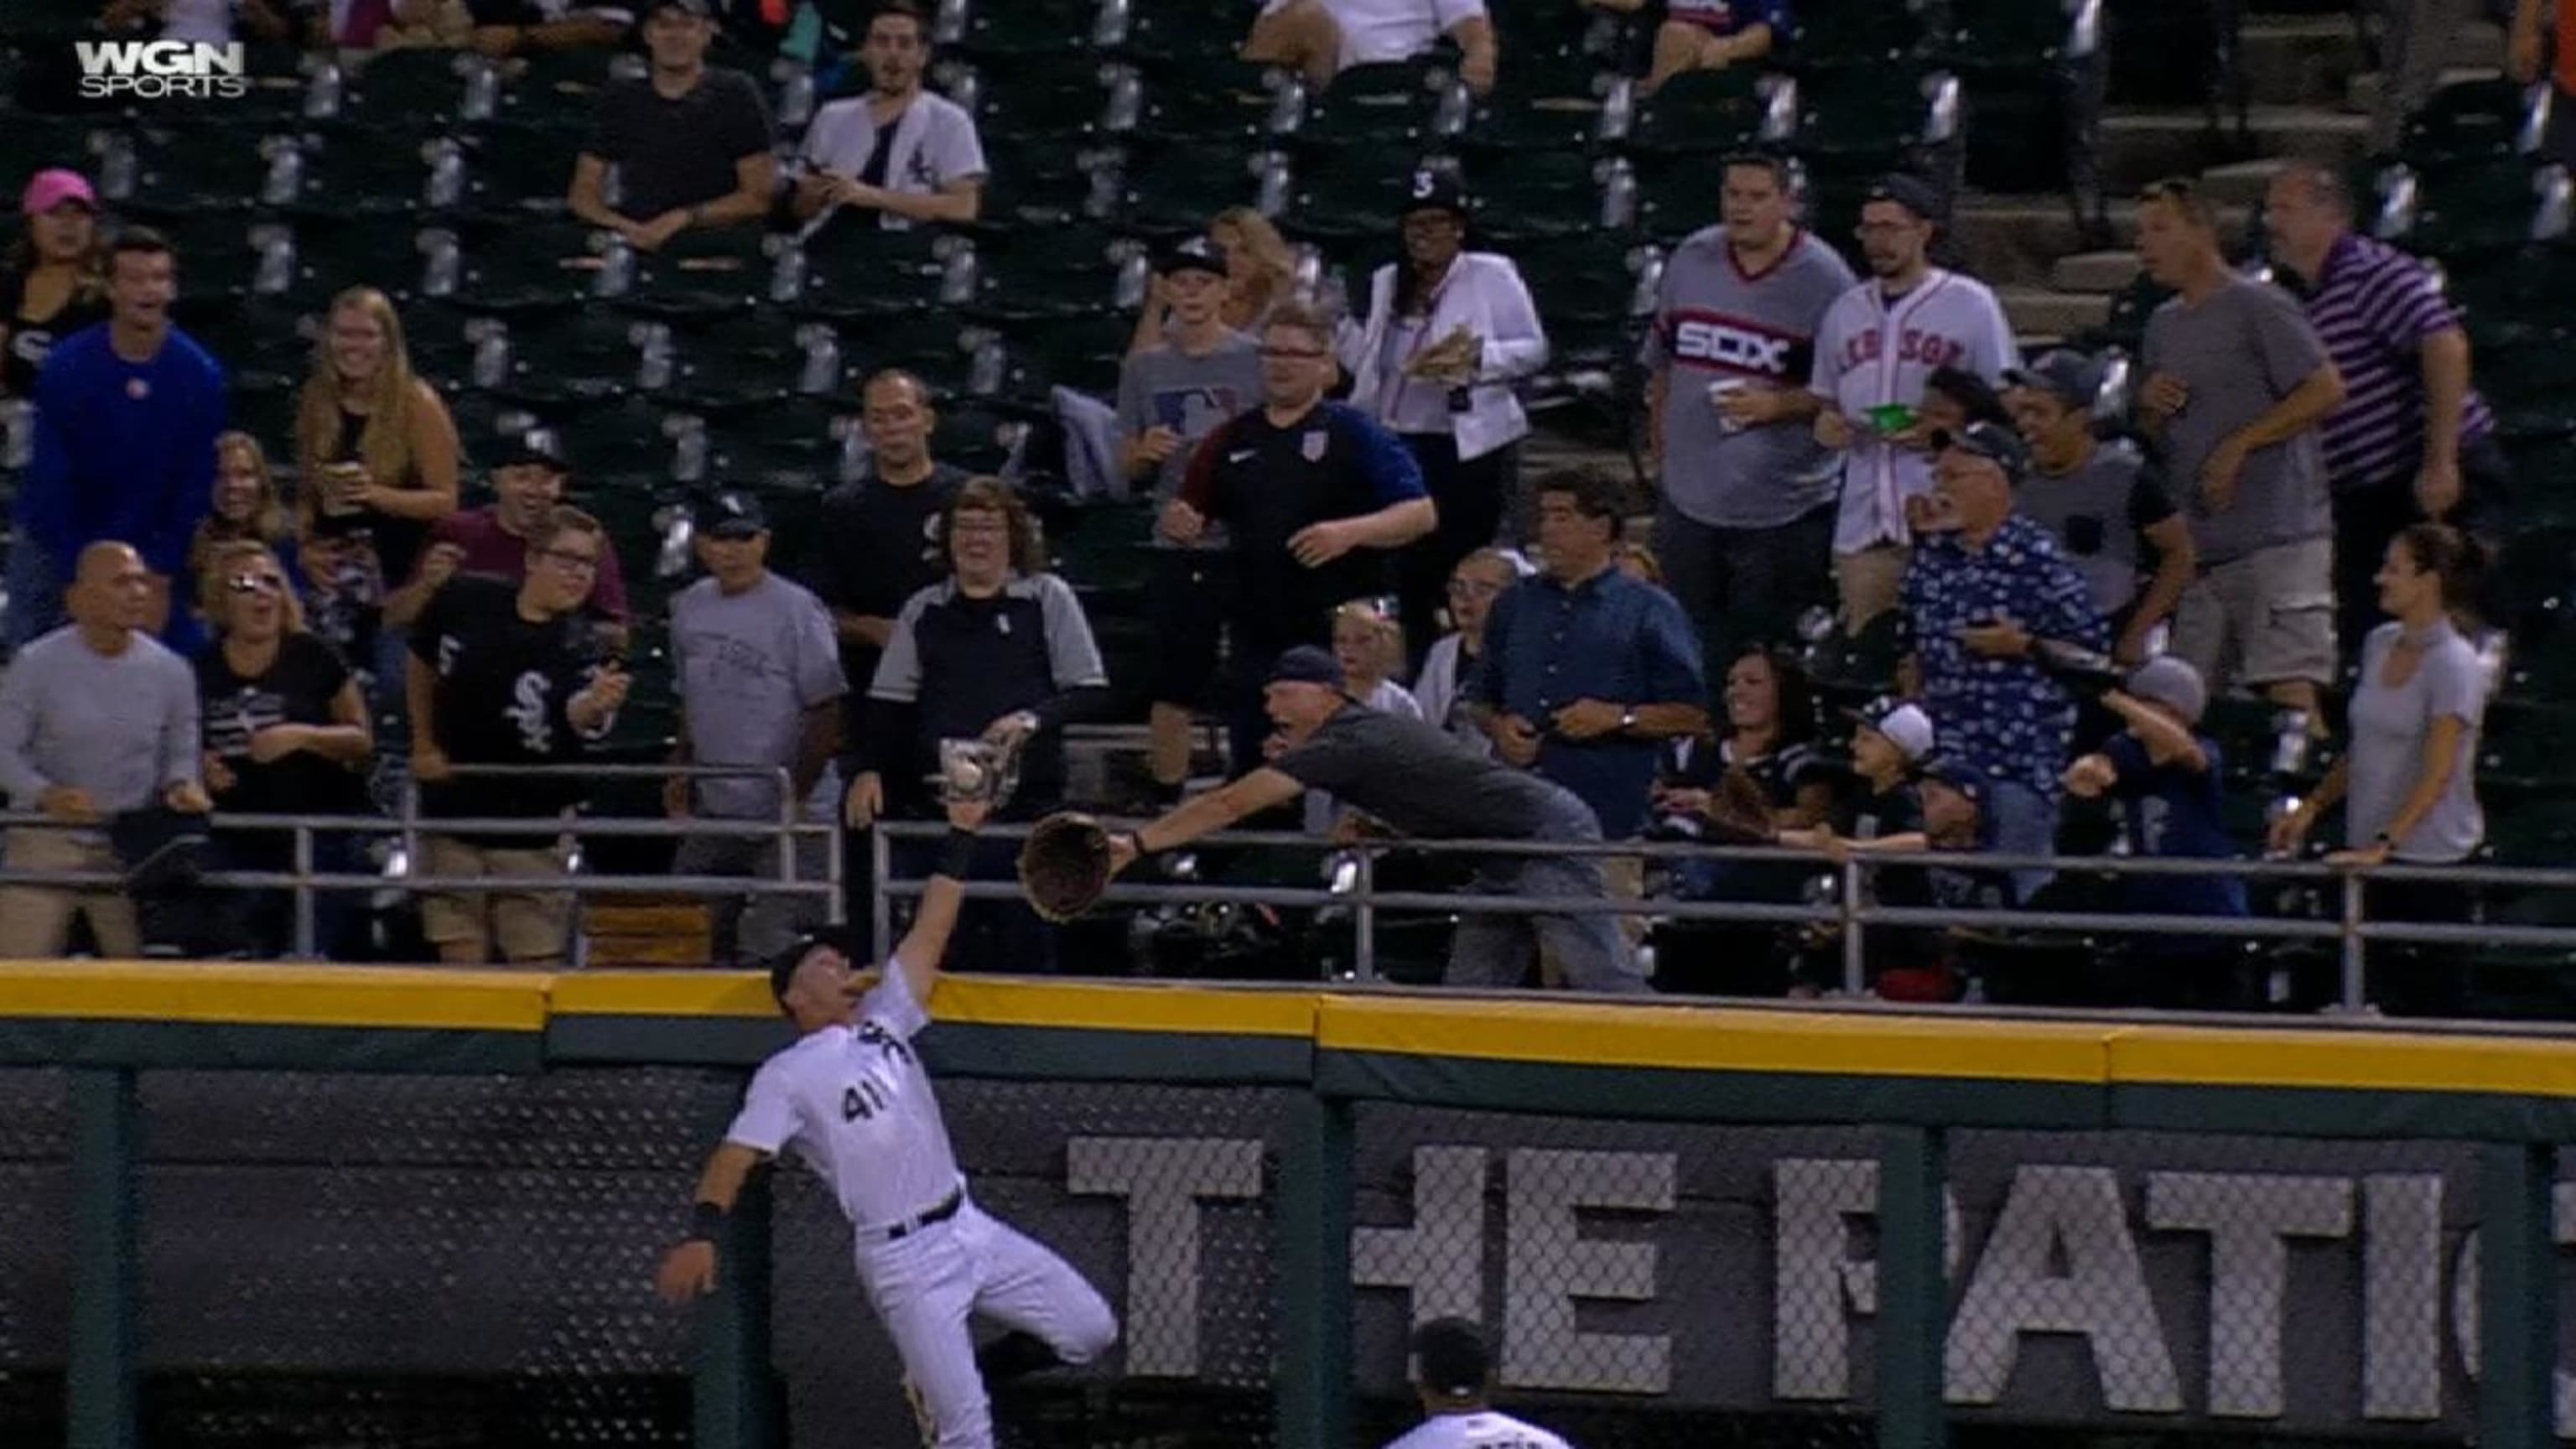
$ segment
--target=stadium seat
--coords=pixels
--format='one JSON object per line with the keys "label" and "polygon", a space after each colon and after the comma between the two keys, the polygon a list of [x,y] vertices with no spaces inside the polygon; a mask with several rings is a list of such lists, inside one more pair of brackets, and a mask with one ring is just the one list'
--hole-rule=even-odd
{"label": "stadium seat", "polygon": [[[1267,174],[1286,175],[1286,159],[1239,142],[1156,139],[1131,151],[1124,176],[1127,220],[1148,230],[1179,232],[1200,230],[1215,213],[1235,205],[1261,203]],[[1287,198],[1284,188],[1274,201],[1283,207]]]}
{"label": "stadium seat", "polygon": [[1949,0],[1948,24],[1932,37],[1932,49],[1947,67],[1974,74],[2037,77],[2059,64],[2067,54],[2072,18],[2063,0]]}
{"label": "stadium seat", "polygon": [[[1112,81],[1104,117],[1111,130],[1169,139],[1232,140],[1246,145],[1267,120],[1276,102],[1272,91],[1261,83],[1270,73],[1253,68],[1232,66],[1233,81],[1196,76],[1176,67],[1141,61],[1127,64]],[[1132,108],[1132,123],[1125,113]]]}
{"label": "stadium seat", "polygon": [[935,43],[945,51],[974,58],[1047,59],[1062,62],[1085,58],[1097,17],[1097,0],[951,0],[937,7],[938,20],[934,28]]}
{"label": "stadium seat", "polygon": [[1320,92],[1304,92],[1302,82],[1296,83],[1304,103],[1283,108],[1275,132],[1296,137],[1302,148],[1380,147],[1416,151],[1433,147],[1444,126],[1453,131],[1465,122],[1465,92],[1453,89],[1453,71],[1447,60],[1422,59],[1355,66],[1339,74]]}
{"label": "stadium seat", "polygon": [[1844,69],[1806,76],[1801,83],[1797,153],[1814,171],[1847,174],[1874,173],[1912,165],[1919,149],[1955,139],[1957,95],[1956,79],[1941,71],[1898,69]]}
{"label": "stadium seat", "polygon": [[773,273],[768,240],[760,229],[740,226],[717,230],[685,231],[656,253],[635,256],[631,286],[615,299],[617,307],[632,314],[677,321],[708,320],[729,316],[759,304],[769,293]]}
{"label": "stadium seat", "polygon": [[1289,210],[1283,220],[1288,229],[1301,237],[1333,243],[1393,242],[1407,201],[1409,180],[1424,159],[1411,151],[1357,147],[1314,158],[1298,167]]}
{"label": "stadium seat", "polygon": [[[671,319],[674,355],[671,379],[659,394],[665,406],[696,412],[713,412],[765,402],[775,403],[797,392],[806,379],[808,351],[798,340],[798,321],[784,312],[748,306],[712,316]],[[845,381],[838,340],[826,324],[807,324],[824,329],[813,336],[827,364],[815,380],[825,395],[841,395]]]}
{"label": "stadium seat", "polygon": [[1105,218],[1117,211],[1119,150],[1098,136],[1027,137],[1008,143],[1008,162],[986,181],[977,230],[1047,229],[1070,224],[1084,218]]}
{"label": "stadium seat", "polygon": [[1459,147],[1460,169],[1475,211],[1475,236],[1488,243],[1510,243],[1598,232],[1601,224],[1601,187],[1595,155],[1577,146],[1545,149],[1489,146],[1480,142]]}
{"label": "stadium seat", "polygon": [[458,51],[423,47],[377,52],[359,66],[347,68],[336,115],[316,118],[307,111],[307,119],[320,125],[360,132],[400,129],[424,130],[452,125],[465,92]]}
{"label": "stadium seat", "polygon": [[2446,293],[2458,309],[2484,374],[2495,369],[2497,357],[2527,346],[2552,346],[2564,340],[2576,326],[2576,267],[2561,249],[2527,245],[2504,256],[2447,272]]}
{"label": "stadium seat", "polygon": [[1634,150],[1647,153],[1711,155],[1748,148],[1762,141],[1785,142],[1797,123],[1797,89],[1782,77],[1764,75],[1749,67],[1731,67],[1716,71],[1689,71],[1672,78],[1653,94],[1638,101],[1626,144]]}
{"label": "stadium seat", "polygon": [[1215,22],[1204,0],[1124,0],[1125,26],[1123,33],[1104,37],[1115,52],[1157,62],[1182,73],[1216,76],[1230,68],[1244,66],[1237,53],[1250,24],[1247,17],[1239,27]]}
{"label": "stadium seat", "polygon": [[2534,241],[2536,224],[2557,191],[2556,202],[2563,217],[2565,175],[2554,169],[2536,170],[2520,157],[2509,156],[2446,166],[2416,175],[2417,201],[2411,217],[2400,214],[2389,219],[2405,228],[2393,239],[2415,252],[2452,261],[2471,259],[2481,263],[2498,259]]}
{"label": "stadium seat", "polygon": [[2505,159],[2523,152],[2530,104],[2523,87],[2499,77],[2453,83],[2440,88],[2406,121],[2400,143],[2401,154],[2408,162],[2427,170],[2473,162]]}
{"label": "stadium seat", "polygon": [[457,306],[474,313],[506,316],[564,310],[578,305],[591,292],[600,264],[600,234],[580,223],[560,223],[501,229],[481,227],[465,229],[462,268],[454,299]]}
{"label": "stadium seat", "polygon": [[941,294],[950,259],[963,241],[926,228],[890,229],[865,224],[858,218],[843,218],[808,240],[803,247],[803,284],[791,308],[804,315],[845,322],[911,313],[936,301]]}
{"label": "stadium seat", "polygon": [[[257,126],[219,125],[180,127],[159,122],[118,128],[105,146],[130,148],[133,179],[131,195],[117,204],[121,212],[158,223],[177,216],[227,210],[246,211],[262,203],[269,190],[278,157],[294,144],[292,134]],[[294,193],[281,188],[276,194],[291,200]]]}
{"label": "stadium seat", "polygon": [[1086,224],[981,239],[976,246],[974,288],[964,305],[972,315],[1008,326],[1096,315],[1117,305],[1122,271],[1142,257],[1137,248],[1109,229]]}
{"label": "stadium seat", "polygon": [[1845,68],[1876,71],[1917,61],[1928,51],[1932,38],[1923,19],[1927,0],[1881,0],[1863,4],[1808,4],[1795,6],[1784,57],[1787,64],[1802,74]]}
{"label": "stadium seat", "polygon": [[2544,346],[2523,349],[2514,353],[2515,365],[2508,369],[2481,369],[2477,381],[2496,411],[2504,437],[2513,441],[2539,441],[2576,436],[2576,359],[2563,347]]}
{"label": "stadium seat", "polygon": [[943,67],[942,90],[971,109],[984,145],[1008,149],[1032,138],[1081,138],[1098,133],[1109,96],[1101,76],[1106,64],[1075,56],[1051,54],[988,62],[976,68]]}
{"label": "stadium seat", "polygon": [[465,147],[464,199],[458,210],[515,224],[563,216],[580,135],[535,122],[496,122],[459,136]]}
{"label": "stadium seat", "polygon": [[515,319],[508,325],[509,368],[498,380],[478,383],[508,402],[535,409],[577,409],[614,400],[643,388],[644,344],[651,322],[596,307],[559,316]]}

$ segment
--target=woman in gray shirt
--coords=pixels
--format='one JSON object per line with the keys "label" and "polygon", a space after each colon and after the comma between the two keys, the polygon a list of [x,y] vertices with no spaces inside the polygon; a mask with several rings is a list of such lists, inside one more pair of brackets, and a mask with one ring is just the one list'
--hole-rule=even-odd
{"label": "woman in gray shirt", "polygon": [[[2451,621],[2473,593],[2479,564],[2476,546],[2450,527],[2419,523],[2392,540],[2377,579],[2380,608],[2395,618],[2369,635],[2350,709],[2351,744],[2311,798],[2273,827],[2274,850],[2295,852],[2319,816],[2340,802],[2346,806],[2346,848],[2328,855],[2328,863],[2363,870],[2394,861],[2410,865],[2456,864],[2467,859],[2483,841],[2484,819],[2474,788],[2474,758],[2488,685],[2476,651]],[[2389,978],[2386,1006],[2436,1009],[2457,1004],[2458,973],[2437,968],[2441,947],[2422,945],[2380,951],[2400,964],[2404,976]],[[2368,914],[2381,920],[2466,921],[2471,894],[2461,887],[2429,883],[2383,883],[2371,891]]]}

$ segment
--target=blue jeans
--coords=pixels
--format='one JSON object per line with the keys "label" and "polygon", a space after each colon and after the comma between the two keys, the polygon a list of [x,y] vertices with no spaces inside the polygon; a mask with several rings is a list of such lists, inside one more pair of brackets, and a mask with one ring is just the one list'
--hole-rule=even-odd
{"label": "blue jeans", "polygon": [[[1496,912],[1464,913],[1455,933],[1445,983],[1452,985],[1498,988],[1518,987],[1526,973],[1534,945],[1543,942],[1574,990],[1640,994],[1648,989],[1617,916],[1606,912],[1522,915]],[[1608,899],[1600,856],[1489,856],[1479,872],[1479,886],[1485,893]],[[1596,817],[1577,797],[1560,789],[1531,840],[1595,844],[1603,839]]]}
{"label": "blue jeans", "polygon": [[60,571],[47,548],[22,532],[11,541],[6,565],[5,584],[8,597],[4,636],[8,653],[13,656],[30,641],[69,623],[64,591],[69,581]]}
{"label": "blue jeans", "polygon": [[[1988,778],[1984,783],[1985,796],[1979,817],[1981,849],[2009,855],[2054,856],[2059,817],[2060,802],[2023,782]],[[2026,905],[2035,893],[2055,878],[2053,868],[2011,870],[2013,905]]]}

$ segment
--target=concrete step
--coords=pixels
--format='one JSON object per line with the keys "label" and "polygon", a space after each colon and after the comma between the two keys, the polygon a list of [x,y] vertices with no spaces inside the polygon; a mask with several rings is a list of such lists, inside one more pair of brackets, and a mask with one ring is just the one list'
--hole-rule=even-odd
{"label": "concrete step", "polygon": [[[2048,287],[2055,281],[2055,268],[2064,257],[2091,250],[2095,243],[2081,234],[2063,197],[2055,196],[1972,195],[1962,199],[1956,211],[1956,239],[1967,270],[1994,286]],[[2127,243],[2135,235],[2136,204],[2124,198],[2111,202],[2109,213],[2117,245]],[[2222,204],[2219,209],[2223,233],[2233,238],[2252,222],[2252,209],[2240,204]]]}
{"label": "concrete step", "polygon": [[[2340,103],[2350,82],[2374,64],[2357,39],[2349,19],[2340,15],[2257,16],[2249,18],[2244,28],[2243,52],[2253,100],[2266,104]],[[2493,73],[2501,63],[2506,38],[2501,27],[2482,19],[2453,28],[2446,65]]]}
{"label": "concrete step", "polygon": [[2056,290],[2069,293],[2114,294],[2126,288],[2137,276],[2141,264],[2133,251],[2120,250],[2078,253],[2062,256],[2051,270],[2051,284]]}
{"label": "concrete step", "polygon": [[[2234,135],[2232,119],[2225,138],[2211,138],[2203,118],[2193,113],[2158,110],[2126,110],[2104,118],[2100,151],[2106,183],[2116,191],[2128,191],[2163,176],[2195,176],[2210,166],[2251,158],[2224,154]],[[2250,110],[2248,122],[2251,157],[2311,155],[2341,163],[2362,156],[2366,142],[2367,119],[2340,111],[2310,106],[2257,106]]]}
{"label": "concrete step", "polygon": [[2216,204],[2243,208],[2250,213],[2258,210],[2263,205],[2271,180],[2288,165],[2287,158],[2267,157],[2210,168],[2201,174],[2201,185]]}
{"label": "concrete step", "polygon": [[[2385,77],[2384,73],[2374,71],[2354,76],[2348,84],[2343,109],[2353,114],[2368,115],[2373,109]],[[2499,73],[2496,65],[2490,64],[2483,67],[2448,67],[2441,73],[2439,85],[2444,86],[2473,81],[2494,79]]]}
{"label": "concrete step", "polygon": [[1998,289],[1998,294],[2017,337],[2027,340],[2066,337],[2104,324],[2109,316],[2110,300],[2104,295],[2063,292],[2045,288],[2007,287]]}

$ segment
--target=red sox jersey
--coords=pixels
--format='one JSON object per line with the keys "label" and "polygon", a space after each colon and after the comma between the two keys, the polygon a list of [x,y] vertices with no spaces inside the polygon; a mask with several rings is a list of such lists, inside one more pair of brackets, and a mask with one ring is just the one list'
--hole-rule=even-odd
{"label": "red sox jersey", "polygon": [[1890,447],[1867,424],[1868,410],[1890,404],[1918,405],[1928,377],[1941,367],[1958,367],[1994,383],[2020,360],[2010,327],[1992,290],[1971,278],[1934,267],[1917,286],[1899,298],[1888,298],[1876,278],[1859,283],[1836,301],[1818,331],[1812,389],[1852,421],[1855,442],[1846,455],[1835,543],[1836,552],[1857,552],[1880,543],[1907,543],[1903,500],[1930,490],[1932,460],[1927,452]]}
{"label": "red sox jersey", "polygon": [[906,1220],[942,1203],[963,1185],[935,1094],[911,1040],[930,1021],[901,966],[889,957],[879,983],[864,996],[854,1024],[815,1031],[769,1058],[756,1073],[725,1140],[771,1154],[790,1148],[827,1183],[846,1216],[861,1232]]}

